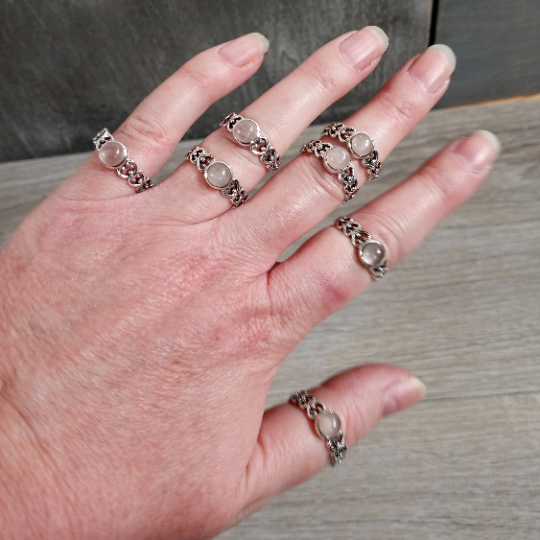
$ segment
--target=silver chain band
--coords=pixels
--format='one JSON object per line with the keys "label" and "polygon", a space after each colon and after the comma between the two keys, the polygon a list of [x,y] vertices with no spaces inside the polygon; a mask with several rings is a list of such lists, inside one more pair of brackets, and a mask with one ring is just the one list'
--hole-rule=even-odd
{"label": "silver chain band", "polygon": [[[143,192],[153,187],[152,180],[148,177],[139,169],[134,161],[128,158],[128,154],[127,150],[123,144],[115,140],[109,131],[105,128],[94,137],[93,142],[99,154],[102,164],[111,169],[115,169],[119,177],[123,179],[138,192]],[[115,144],[119,162],[116,163],[108,161],[106,154],[106,144]]]}
{"label": "silver chain band", "polygon": [[308,418],[314,421],[318,434],[326,440],[327,447],[330,451],[330,463],[332,467],[341,462],[345,457],[347,449],[345,442],[345,437],[341,429],[341,422],[337,414],[331,410],[326,408],[326,406],[304,390],[293,393],[289,398],[289,402],[297,405],[302,409],[306,411]]}
{"label": "silver chain band", "polygon": [[345,234],[351,241],[354,247],[358,249],[358,255],[361,263],[370,271],[372,280],[375,282],[383,278],[388,272],[386,256],[387,251],[385,246],[380,242],[372,240],[370,233],[361,227],[359,223],[355,222],[352,218],[344,216],[336,220],[335,226]]}
{"label": "silver chain band", "polygon": [[[356,131],[354,127],[346,126],[341,123],[332,123],[324,128],[321,137],[328,136],[336,138],[347,145],[351,151],[361,162],[366,169],[368,176],[367,181],[369,182],[377,179],[382,169],[382,164],[379,159],[379,155],[377,150],[375,150],[375,144],[373,140],[367,133]],[[362,135],[368,138],[371,142],[372,149],[368,154],[362,155],[357,154],[354,150],[353,143],[353,138],[358,135]]]}
{"label": "silver chain band", "polygon": [[335,170],[328,166],[326,159],[328,151],[334,148],[331,144],[323,142],[319,140],[311,140],[301,148],[300,153],[312,153],[317,157],[322,159],[325,164],[326,169],[337,174],[337,177],[340,183],[343,184],[343,188],[345,195],[343,203],[344,204],[353,199],[359,190],[359,185],[354,173],[354,170],[351,164],[340,170]]}
{"label": "silver chain band", "polygon": [[247,199],[248,195],[240,185],[237,179],[232,176],[232,171],[230,175],[231,180],[223,187],[219,187],[211,184],[208,178],[208,169],[213,165],[218,163],[227,167],[230,172],[230,167],[223,162],[216,161],[214,155],[208,153],[202,148],[195,146],[186,153],[185,159],[195,165],[199,171],[203,173],[208,184],[214,189],[220,190],[223,196],[229,199],[233,207],[237,207],[244,203]]}
{"label": "silver chain band", "polygon": [[[275,149],[270,145],[267,137],[261,136],[258,124],[253,120],[245,118],[231,111],[223,120],[219,125],[225,128],[232,133],[234,138],[237,143],[243,146],[248,146],[253,154],[257,155],[261,161],[269,171],[277,171],[281,164],[281,158]],[[252,124],[251,128],[255,128],[255,136],[248,138],[251,140],[242,139],[234,128],[242,121]]]}

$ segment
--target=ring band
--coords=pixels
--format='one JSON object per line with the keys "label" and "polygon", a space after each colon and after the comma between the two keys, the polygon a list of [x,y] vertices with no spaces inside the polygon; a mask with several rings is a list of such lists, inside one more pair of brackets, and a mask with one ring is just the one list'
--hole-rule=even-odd
{"label": "ring band", "polygon": [[301,390],[291,395],[289,399],[290,403],[298,405],[301,409],[305,410],[308,418],[314,421],[317,432],[320,436],[326,440],[326,444],[330,451],[330,463],[332,467],[341,462],[345,457],[347,449],[345,443],[345,437],[341,429],[341,421],[338,415],[305,391]]}
{"label": "ring band", "polygon": [[231,111],[223,120],[220,125],[228,130],[233,136],[236,143],[242,146],[249,146],[252,153],[258,156],[260,160],[269,171],[277,171],[281,164],[280,157],[276,150],[270,146],[268,138],[261,135],[259,126],[254,120],[245,118]]}
{"label": "ring band", "polygon": [[128,152],[125,146],[120,142],[115,140],[106,127],[94,137],[93,142],[99,153],[99,159],[104,166],[110,169],[115,169],[118,175],[123,179],[138,192],[143,192],[153,187],[152,180],[139,170],[135,162],[128,157]]}
{"label": "ring band", "polygon": [[358,248],[358,256],[361,263],[370,271],[371,275],[372,281],[377,281],[383,278],[388,272],[386,256],[387,250],[383,243],[371,239],[371,235],[356,222],[349,217],[344,217],[336,219],[335,226],[345,234],[351,241],[354,247]]}
{"label": "ring band", "polygon": [[353,199],[359,190],[358,182],[354,174],[354,170],[350,160],[350,156],[348,152],[343,149],[318,140],[312,140],[306,144],[301,148],[300,153],[312,153],[323,160],[325,168],[330,172],[336,173],[339,181],[343,184],[343,188],[345,195],[343,204]]}
{"label": "ring band", "polygon": [[355,128],[339,123],[332,123],[325,127],[321,136],[329,136],[335,138],[347,144],[353,155],[358,158],[366,169],[368,174],[367,182],[372,181],[377,179],[382,169],[382,163],[380,162],[378,152],[375,148],[375,142],[366,132],[356,131]]}
{"label": "ring band", "polygon": [[224,162],[215,160],[214,155],[208,153],[202,148],[195,146],[186,153],[185,159],[196,165],[197,169],[202,172],[207,183],[211,188],[221,191],[222,195],[230,200],[233,207],[237,207],[244,203],[248,197],[243,188],[240,187],[238,180],[234,178],[230,166]]}

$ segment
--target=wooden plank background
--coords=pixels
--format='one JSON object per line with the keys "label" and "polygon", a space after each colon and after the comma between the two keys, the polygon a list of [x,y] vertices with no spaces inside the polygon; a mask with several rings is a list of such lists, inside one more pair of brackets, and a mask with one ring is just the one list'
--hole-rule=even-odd
{"label": "wooden plank background", "polygon": [[6,0],[0,6],[0,124],[3,130],[0,139],[0,162],[85,151],[91,148],[91,138],[104,126],[114,130],[144,97],[196,53],[249,32],[258,31],[266,35],[272,44],[264,64],[257,74],[239,89],[210,109],[188,133],[187,138],[202,137],[217,126],[224,115],[233,110],[239,111],[300,64],[311,53],[328,41],[343,33],[369,25],[379,25],[389,34],[391,46],[381,64],[368,80],[328,110],[319,121],[346,117],[368,99],[409,57],[420,52],[427,46],[430,26],[431,0],[410,0],[403,2],[388,0],[304,0],[300,1],[274,0],[270,2],[235,0],[144,1],[62,0],[47,2],[40,0]]}
{"label": "wooden plank background", "polygon": [[512,97],[531,95],[540,93],[540,0],[436,0],[438,5],[435,42],[445,43],[452,47],[458,58],[457,68],[452,77],[452,84],[438,106],[443,107],[475,103]]}
{"label": "wooden plank background", "polygon": [[[383,540],[537,540],[540,527],[538,476],[540,468],[540,195],[540,99],[494,105],[434,111],[391,155],[378,182],[366,185],[347,209],[341,207],[316,229],[330,223],[336,215],[355,209],[407,176],[449,140],[481,127],[499,134],[504,150],[487,181],[474,198],[443,222],[414,253],[392,270],[388,277],[317,327],[285,361],[270,389],[268,405],[284,401],[292,391],[317,384],[334,373],[364,362],[383,361],[402,365],[423,379],[429,391],[427,399],[410,411],[386,419],[360,445],[349,452],[345,463],[282,495],[234,529],[223,534],[220,539]],[[87,153],[0,165],[0,243],[23,217],[87,157]],[[176,168],[191,141],[182,143],[159,178]],[[320,127],[312,127],[300,138],[285,159],[293,157],[301,144],[320,132]]]}

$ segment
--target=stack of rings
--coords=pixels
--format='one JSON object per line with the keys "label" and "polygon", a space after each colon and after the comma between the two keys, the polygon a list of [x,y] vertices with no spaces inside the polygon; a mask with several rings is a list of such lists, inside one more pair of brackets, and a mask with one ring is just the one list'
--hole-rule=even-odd
{"label": "stack of rings", "polygon": [[388,272],[386,255],[387,250],[383,243],[373,240],[369,232],[361,228],[360,224],[354,221],[352,218],[344,216],[336,220],[335,226],[345,234],[351,241],[354,247],[358,248],[358,256],[361,263],[370,271],[371,275],[372,281],[377,281],[383,278]]}
{"label": "stack of rings", "polygon": [[332,123],[325,127],[320,137],[329,136],[347,144],[354,156],[360,159],[362,164],[366,168],[368,176],[367,181],[373,181],[377,179],[382,169],[382,164],[379,159],[378,151],[375,148],[375,142],[367,133],[360,131],[356,131],[355,128],[339,123]]}
{"label": "stack of rings", "polygon": [[143,192],[153,187],[152,180],[139,170],[135,162],[128,157],[128,152],[125,146],[120,142],[115,140],[106,127],[94,137],[93,142],[99,153],[99,159],[104,166],[110,169],[115,169],[118,175],[122,178],[126,180],[128,184],[138,192]]}
{"label": "stack of rings", "polygon": [[281,164],[281,158],[277,152],[269,143],[269,139],[261,135],[259,126],[254,120],[245,118],[231,111],[223,120],[220,125],[228,130],[233,136],[236,143],[242,146],[249,146],[251,152],[258,156],[260,160],[269,171],[277,171]]}
{"label": "stack of rings", "polygon": [[343,184],[343,188],[345,195],[343,203],[346,203],[354,198],[359,189],[358,182],[354,174],[354,170],[350,162],[350,155],[346,150],[318,140],[312,140],[306,144],[301,148],[300,153],[312,153],[317,157],[322,159],[325,167],[328,171],[336,173],[339,181]]}
{"label": "stack of rings", "polygon": [[345,443],[345,437],[341,429],[341,422],[338,415],[305,391],[301,390],[291,395],[289,399],[290,403],[297,404],[301,409],[305,410],[308,417],[315,422],[315,426],[318,434],[326,440],[327,447],[330,451],[330,463],[332,467],[342,462],[346,454],[347,449]]}
{"label": "stack of rings", "polygon": [[240,187],[238,180],[234,178],[230,166],[224,162],[215,160],[214,155],[208,153],[202,148],[195,146],[186,153],[185,159],[195,165],[200,172],[202,172],[207,183],[213,189],[220,190],[223,196],[229,199],[233,207],[237,207],[244,203],[248,197],[243,188]]}

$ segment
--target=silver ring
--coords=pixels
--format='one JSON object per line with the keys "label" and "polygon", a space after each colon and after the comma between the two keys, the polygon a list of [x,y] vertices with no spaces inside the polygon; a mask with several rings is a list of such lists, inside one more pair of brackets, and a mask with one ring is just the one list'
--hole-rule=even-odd
{"label": "silver ring", "polygon": [[99,153],[99,159],[104,166],[110,169],[115,169],[118,175],[123,179],[138,192],[142,192],[153,187],[152,180],[139,170],[135,162],[128,157],[128,152],[125,146],[120,142],[115,140],[106,127],[94,137],[93,142]]}
{"label": "silver ring", "polygon": [[[342,168],[335,168],[330,165],[329,160],[330,155],[339,150],[343,150],[328,143],[324,143],[319,140],[312,140],[306,144],[301,148],[300,153],[312,153],[323,160],[324,166],[326,170],[332,173],[336,173],[339,181],[343,184],[343,188],[345,195],[343,204],[353,199],[359,190],[358,182],[355,176],[353,167],[350,161],[350,156],[347,164],[341,159]],[[343,154],[341,157],[346,158]]]}
{"label": "silver ring", "polygon": [[352,218],[344,216],[336,220],[335,226],[345,234],[351,241],[354,247],[358,248],[358,256],[361,263],[370,271],[371,275],[372,281],[377,281],[383,278],[388,272],[386,254],[387,256],[387,248],[383,243],[372,239],[370,233],[361,227],[359,223],[355,222]]}
{"label": "silver ring", "polygon": [[326,441],[327,446],[330,451],[330,463],[332,467],[341,462],[345,457],[347,449],[345,442],[345,437],[341,429],[341,421],[338,415],[304,390],[301,390],[291,395],[289,399],[290,403],[298,405],[301,409],[305,410],[308,417],[314,421],[317,433]]}
{"label": "silver ring", "polygon": [[195,165],[199,171],[203,173],[207,184],[213,189],[219,190],[223,196],[229,199],[233,207],[237,207],[244,203],[248,197],[244,190],[239,184],[238,180],[234,178],[232,171],[229,165],[224,162],[215,160],[214,155],[208,153],[202,148],[195,146],[186,153],[185,159]]}
{"label": "silver ring", "polygon": [[231,111],[219,125],[226,128],[232,134],[235,141],[238,145],[249,147],[252,153],[258,156],[260,160],[269,171],[277,171],[281,164],[280,157],[276,150],[270,146],[268,138],[261,135],[259,126],[254,120],[245,118]]}
{"label": "silver ring", "polygon": [[375,148],[375,143],[372,137],[364,131],[356,131],[355,128],[339,123],[332,123],[325,127],[320,137],[327,136],[336,138],[347,145],[355,157],[359,159],[367,171],[368,176],[367,181],[373,181],[377,179],[382,169],[382,164],[379,159],[378,151]]}

